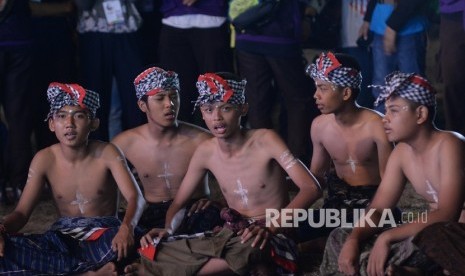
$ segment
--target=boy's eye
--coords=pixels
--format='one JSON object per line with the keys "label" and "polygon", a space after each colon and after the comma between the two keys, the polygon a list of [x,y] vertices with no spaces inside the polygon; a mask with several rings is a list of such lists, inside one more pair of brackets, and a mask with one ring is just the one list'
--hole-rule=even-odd
{"label": "boy's eye", "polygon": [[86,119],[87,115],[86,117],[86,114],[82,113],[76,113],[74,116],[75,119],[79,119],[81,120]]}
{"label": "boy's eye", "polygon": [[232,108],[229,106],[223,106],[221,109],[221,111],[225,112],[229,112]]}

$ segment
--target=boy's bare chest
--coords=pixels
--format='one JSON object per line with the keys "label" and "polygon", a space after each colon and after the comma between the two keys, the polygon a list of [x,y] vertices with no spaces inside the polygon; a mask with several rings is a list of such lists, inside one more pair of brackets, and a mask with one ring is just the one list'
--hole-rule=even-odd
{"label": "boy's bare chest", "polygon": [[354,162],[363,163],[368,162],[371,160],[376,160],[377,148],[375,143],[373,137],[367,134],[361,133],[348,135],[343,133],[335,132],[330,135],[327,135],[328,139],[323,140],[323,145],[324,147],[331,157],[332,160],[339,163],[350,162]]}
{"label": "boy's bare chest", "polygon": [[426,160],[419,158],[412,158],[412,160],[408,161],[409,165],[404,168],[404,173],[408,180],[414,188],[416,192],[428,201],[431,202],[437,203],[440,191],[440,172],[439,168],[434,160]]}
{"label": "boy's bare chest", "polygon": [[136,155],[128,156],[129,161],[133,164],[137,171],[140,179],[144,179],[152,181],[156,181],[158,178],[161,182],[167,179],[181,178],[185,175],[190,161],[192,157],[193,151],[181,148],[172,148],[168,149],[157,149],[147,150],[140,152]]}

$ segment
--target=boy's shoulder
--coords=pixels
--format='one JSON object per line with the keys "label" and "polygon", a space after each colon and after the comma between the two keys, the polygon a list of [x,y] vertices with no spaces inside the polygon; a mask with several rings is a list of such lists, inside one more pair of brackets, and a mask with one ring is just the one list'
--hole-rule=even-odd
{"label": "boy's shoulder", "polygon": [[98,140],[89,140],[88,144],[89,148],[89,154],[91,157],[98,158],[112,158],[118,156],[123,156],[122,152],[117,146],[112,143]]}
{"label": "boy's shoulder", "polygon": [[206,129],[196,125],[189,123],[181,121],[178,121],[180,133],[185,135],[191,138],[201,140],[206,140],[213,137],[213,135]]}
{"label": "boy's shoulder", "polygon": [[144,133],[147,128],[147,124],[143,124],[143,125],[130,129],[124,131],[120,133],[113,138],[111,142],[114,143],[119,144],[123,144],[132,141],[137,138],[140,137],[144,136]]}

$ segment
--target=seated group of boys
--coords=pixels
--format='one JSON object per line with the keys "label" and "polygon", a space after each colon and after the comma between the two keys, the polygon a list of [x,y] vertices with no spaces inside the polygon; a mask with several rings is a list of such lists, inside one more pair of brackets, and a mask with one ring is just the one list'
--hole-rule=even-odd
{"label": "seated group of boys", "polygon": [[[0,226],[0,272],[10,275],[119,275],[240,275],[255,274],[270,275],[299,273],[296,243],[328,236],[320,271],[322,275],[389,275],[438,271],[463,272],[447,255],[455,247],[455,259],[462,256],[452,240],[465,232],[460,222],[464,198],[465,138],[460,134],[439,130],[434,125],[436,100],[434,88],[422,77],[413,73],[394,72],[387,76],[383,91],[376,103],[386,105],[385,116],[356,104],[362,78],[357,61],[348,55],[328,53],[321,54],[314,64],[308,65],[307,72],[316,83],[315,102],[322,114],[311,123],[313,154],[309,169],[293,156],[284,142],[273,130],[242,128],[240,122],[249,109],[245,99],[246,81],[231,73],[207,73],[200,75],[196,84],[199,94],[194,108],[198,107],[209,130],[177,120],[179,108],[179,78],[175,72],[151,66],[134,80],[138,106],[146,115],[148,123],[120,133],[110,143],[91,140],[87,136],[100,125],[96,114],[99,104],[99,95],[76,84],[51,83],[47,91],[50,109],[47,119],[51,131],[55,133],[59,143],[38,152],[31,163],[27,183],[14,211],[5,216]],[[323,187],[329,191],[321,210],[338,210],[353,227],[315,227],[305,220],[285,225],[282,210],[308,210],[321,196]],[[60,218],[43,234],[17,234],[29,219],[46,183],[50,186]],[[417,192],[431,204],[426,219],[400,223],[402,216],[396,205],[408,180]],[[227,206],[208,200],[208,173],[214,175]],[[123,218],[116,218],[119,192],[126,199],[127,205]],[[442,251],[430,244],[436,233],[450,233],[441,244]],[[290,197],[285,177],[289,178],[300,188],[294,198]],[[132,175],[127,162],[136,169],[144,195]],[[313,212],[315,221],[325,221],[324,212]],[[279,215],[271,224],[268,210],[275,210]],[[367,224],[357,219],[361,210],[365,211]],[[390,213],[395,225],[382,223],[386,217]]]}

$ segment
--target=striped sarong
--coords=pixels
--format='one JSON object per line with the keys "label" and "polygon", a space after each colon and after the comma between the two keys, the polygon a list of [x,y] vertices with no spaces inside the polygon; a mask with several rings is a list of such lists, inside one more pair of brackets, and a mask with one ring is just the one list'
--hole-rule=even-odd
{"label": "striped sarong", "polygon": [[111,246],[111,242],[118,231],[121,222],[115,217],[96,217],[92,218],[82,217],[66,217],[58,219],[49,230],[42,234],[32,234],[4,235],[5,241],[5,256],[0,259],[0,275],[61,275],[81,273],[88,271],[97,269],[109,262],[117,259],[117,253],[113,252]]}

